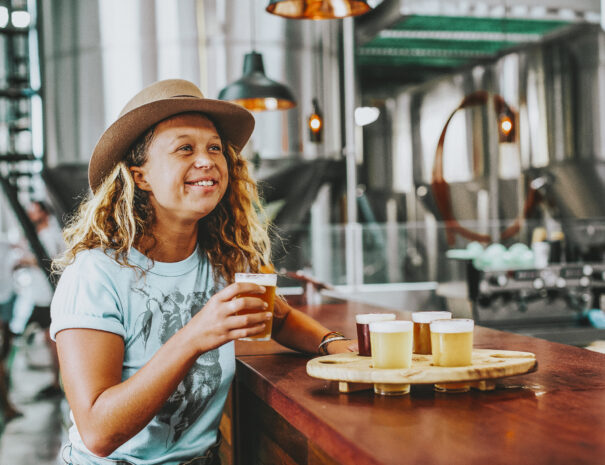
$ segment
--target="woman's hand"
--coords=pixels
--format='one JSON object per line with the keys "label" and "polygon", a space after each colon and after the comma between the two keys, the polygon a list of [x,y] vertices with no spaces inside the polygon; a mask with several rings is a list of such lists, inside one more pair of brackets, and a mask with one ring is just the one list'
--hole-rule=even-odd
{"label": "woman's hand", "polygon": [[[265,291],[265,287],[250,283],[234,283],[215,294],[185,327],[198,350],[200,354],[216,348],[228,342],[233,340],[258,334],[263,331],[265,324],[271,317],[271,312],[266,312],[267,304],[260,298],[252,295],[262,295]],[[237,315],[241,311],[252,312],[247,314]]]}

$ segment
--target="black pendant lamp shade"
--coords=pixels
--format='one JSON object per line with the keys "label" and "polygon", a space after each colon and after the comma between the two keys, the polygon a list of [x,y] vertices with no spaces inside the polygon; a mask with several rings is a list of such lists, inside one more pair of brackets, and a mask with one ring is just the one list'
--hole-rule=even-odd
{"label": "black pendant lamp shade", "polygon": [[282,110],[293,108],[296,104],[295,100],[290,90],[284,85],[270,79],[265,75],[262,55],[253,51],[245,55],[244,62],[243,76],[238,80],[228,85],[220,91],[218,98],[222,100],[227,100],[240,105],[251,111]]}
{"label": "black pendant lamp shade", "polygon": [[290,19],[314,19],[312,20],[342,18],[350,16],[356,16],[361,15],[371,10],[366,0],[270,0],[266,10],[270,13]]}

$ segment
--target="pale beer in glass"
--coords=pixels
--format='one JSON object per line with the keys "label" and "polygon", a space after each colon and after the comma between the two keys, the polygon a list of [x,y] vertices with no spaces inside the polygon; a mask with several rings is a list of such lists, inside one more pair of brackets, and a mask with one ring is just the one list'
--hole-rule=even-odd
{"label": "pale beer in glass", "polygon": [[371,314],[360,314],[356,315],[356,326],[358,339],[359,355],[364,356],[371,356],[371,344],[369,328],[369,324],[373,322],[395,320],[396,316],[394,313],[373,313]]}
{"label": "pale beer in glass", "polygon": [[431,343],[430,322],[440,319],[451,319],[452,315],[451,312],[443,311],[423,311],[412,313],[412,320],[414,325],[413,338],[413,353],[416,354],[431,355]]}
{"label": "pale beer in glass", "polygon": [[[264,294],[257,294],[253,293],[245,294],[241,294],[237,297],[253,297],[262,299],[269,305],[265,310],[243,310],[236,313],[239,315],[261,312],[265,313],[270,312],[273,316],[275,295],[276,289],[277,275],[269,273],[235,273],[235,283],[252,283],[264,286],[266,290]],[[246,340],[261,341],[270,340],[272,328],[272,318],[265,322],[265,328],[262,333],[239,339]]]}
{"label": "pale beer in glass", "polygon": [[[387,369],[410,368],[412,361],[412,348],[413,326],[411,321],[382,321],[369,323],[371,344],[372,348],[372,364],[374,368]],[[408,394],[410,390],[410,384],[388,384],[374,383],[374,389],[375,393],[388,396]]]}
{"label": "pale beer in glass", "polygon": [[[448,367],[468,366],[472,365],[473,334],[474,326],[474,321],[470,319],[453,319],[449,320],[435,320],[430,324],[433,365],[437,366]],[[435,389],[439,391],[462,392],[468,391],[470,388],[469,383],[453,383],[435,384]]]}

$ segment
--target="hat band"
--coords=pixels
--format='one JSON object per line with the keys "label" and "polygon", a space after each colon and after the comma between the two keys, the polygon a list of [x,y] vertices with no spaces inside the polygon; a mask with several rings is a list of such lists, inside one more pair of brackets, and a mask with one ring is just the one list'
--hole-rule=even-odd
{"label": "hat band", "polygon": [[183,94],[185,95],[175,95],[169,98],[178,98],[182,97],[195,98],[199,99],[200,97],[195,96],[191,95]]}

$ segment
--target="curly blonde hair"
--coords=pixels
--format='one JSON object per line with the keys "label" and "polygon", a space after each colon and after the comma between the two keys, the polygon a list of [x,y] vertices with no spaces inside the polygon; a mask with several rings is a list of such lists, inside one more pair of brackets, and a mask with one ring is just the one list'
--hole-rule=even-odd
{"label": "curly blonde hair", "polygon": [[[143,165],[147,158],[147,149],[153,137],[155,127],[152,127],[135,142],[123,161],[119,162],[95,193],[87,197],[62,233],[68,248],[65,253],[53,262],[53,269],[58,273],[74,261],[77,254],[85,250],[99,248],[110,254],[121,265],[137,268],[127,262],[128,251],[144,238],[151,239],[151,249],[154,243],[151,232],[155,216],[153,208],[148,200],[148,193],[137,188],[129,168]],[[232,282],[236,272],[250,271],[259,272],[263,266],[270,266],[270,242],[266,227],[260,219],[263,210],[255,181],[250,176],[246,161],[232,145],[223,141],[223,152],[228,164],[229,185],[222,199],[212,212],[198,222],[198,243],[200,250],[206,254],[214,270],[215,278],[221,277],[227,282]],[[150,250],[140,250],[146,254]]]}

